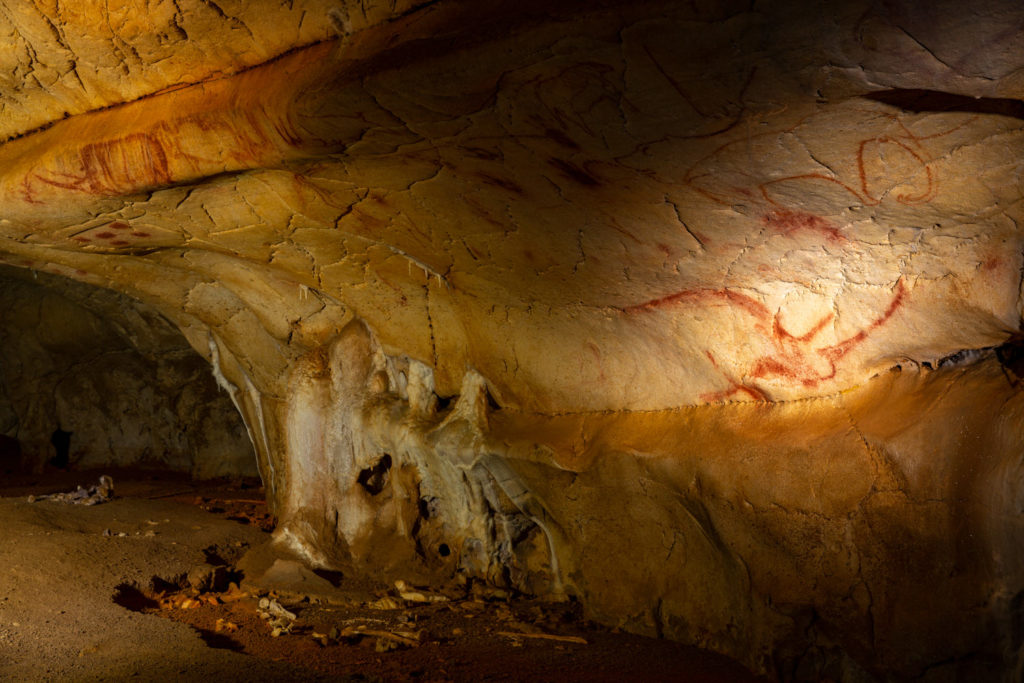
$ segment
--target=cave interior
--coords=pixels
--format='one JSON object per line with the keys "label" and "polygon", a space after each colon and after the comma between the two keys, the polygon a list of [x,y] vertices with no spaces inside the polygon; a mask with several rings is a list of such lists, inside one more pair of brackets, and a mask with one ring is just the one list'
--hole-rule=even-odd
{"label": "cave interior", "polygon": [[1017,681],[1024,673],[1024,7],[1018,1],[730,0],[463,1],[457,0],[166,0],[0,3],[0,378],[0,664],[0,677],[25,680],[121,678],[325,680],[357,674],[375,680],[650,680]]}

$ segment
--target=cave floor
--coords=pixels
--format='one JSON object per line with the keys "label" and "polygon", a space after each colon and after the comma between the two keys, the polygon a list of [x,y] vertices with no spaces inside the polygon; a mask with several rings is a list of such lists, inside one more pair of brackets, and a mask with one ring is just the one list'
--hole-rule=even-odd
{"label": "cave floor", "polygon": [[[735,663],[717,655],[672,642],[619,633],[582,619],[577,605],[467,592],[436,603],[402,599],[395,587],[321,574],[335,588],[329,601],[315,595],[268,592],[245,581],[234,565],[251,548],[264,547],[272,524],[257,481],[195,482],[177,474],[114,470],[115,499],[88,507],[46,500],[30,502],[28,497],[96,484],[100,472],[60,472],[0,479],[0,680],[40,681],[201,680],[215,682],[243,680],[454,681],[504,680],[615,681],[760,681]],[[263,618],[280,606],[296,617]],[[272,622],[288,631],[272,637]]]}

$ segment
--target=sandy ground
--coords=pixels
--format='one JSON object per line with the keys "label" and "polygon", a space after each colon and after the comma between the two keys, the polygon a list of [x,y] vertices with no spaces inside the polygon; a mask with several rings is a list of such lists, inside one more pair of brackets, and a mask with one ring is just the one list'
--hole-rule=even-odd
{"label": "sandy ground", "polygon": [[[682,645],[613,632],[581,619],[577,605],[544,603],[476,590],[441,595],[416,586],[405,589],[427,600],[405,599],[397,588],[326,574],[317,576],[285,560],[274,564],[276,576],[297,581],[300,589],[276,591],[272,582],[261,584],[237,571],[236,563],[250,548],[266,548],[270,523],[257,482],[193,483],[179,476],[114,471],[116,498],[93,507],[27,498],[95,483],[99,473],[62,473],[0,480],[0,681],[107,681],[140,680],[209,681],[498,681],[758,681],[730,660]],[[220,567],[211,580],[200,575],[212,567]],[[280,607],[290,616],[265,618]],[[311,590],[300,590],[306,578]],[[281,633],[272,638],[275,622]]]}

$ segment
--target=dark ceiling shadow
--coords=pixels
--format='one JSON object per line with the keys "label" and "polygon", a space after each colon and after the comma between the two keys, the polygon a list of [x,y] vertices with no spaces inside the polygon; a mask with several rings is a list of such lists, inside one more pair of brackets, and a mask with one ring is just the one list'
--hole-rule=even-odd
{"label": "dark ceiling shadow", "polygon": [[871,93],[861,96],[865,99],[881,102],[910,112],[958,112],[995,115],[1000,115],[1024,120],[1024,101],[1008,98],[974,97],[926,89],[891,89]]}

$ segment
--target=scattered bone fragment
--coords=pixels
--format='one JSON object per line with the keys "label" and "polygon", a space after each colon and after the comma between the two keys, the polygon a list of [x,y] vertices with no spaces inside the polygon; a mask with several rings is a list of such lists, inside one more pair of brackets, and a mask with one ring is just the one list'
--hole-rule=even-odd
{"label": "scattered bone fragment", "polygon": [[505,631],[498,631],[496,634],[513,639],[527,638],[534,639],[540,639],[588,645],[588,641],[580,637],[574,636],[565,636],[552,634],[538,633],[525,633]]}
{"label": "scattered bone fragment", "polygon": [[297,616],[293,613],[283,607],[276,599],[265,597],[260,599],[258,606],[258,613],[261,618],[267,622],[271,629],[271,637],[278,637],[282,635],[291,633]]}
{"label": "scattered bone fragment", "polygon": [[422,632],[374,629],[366,628],[364,624],[355,627],[347,626],[340,630],[338,640],[360,640],[364,638],[375,638],[375,648],[379,653],[400,647],[417,647],[421,644]]}
{"label": "scattered bone fragment", "polygon": [[285,608],[275,599],[264,597],[259,602],[259,609],[267,613],[272,617],[283,618],[293,621],[298,617],[296,615]]}
{"label": "scattered bone fragment", "polygon": [[218,618],[215,624],[215,631],[219,633],[233,633],[238,631],[240,627],[236,624],[222,618]]}
{"label": "scattered bone fragment", "polygon": [[411,602],[425,603],[430,602],[445,602],[450,599],[446,596],[438,593],[414,590],[403,580],[400,579],[395,581],[395,587],[400,597],[405,600]]}
{"label": "scattered bone fragment", "polygon": [[246,591],[241,590],[236,582],[229,583],[227,591],[221,594],[220,597],[221,602],[234,602],[248,597],[251,595]]}
{"label": "scattered bone fragment", "polygon": [[390,596],[385,596],[366,604],[368,608],[380,610],[391,610],[400,609],[402,606],[396,599]]}
{"label": "scattered bone fragment", "polygon": [[28,496],[28,502],[32,503],[47,500],[68,504],[74,504],[91,506],[109,501],[114,495],[114,486],[112,478],[107,475],[102,475],[99,479],[99,484],[85,488],[78,486],[75,491],[71,492]]}

